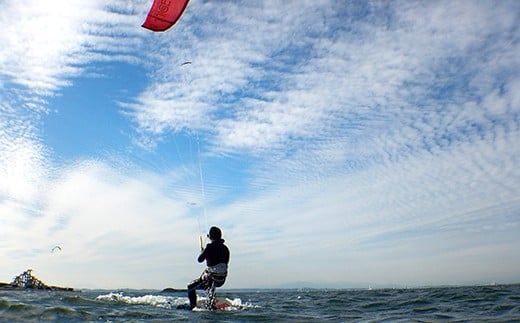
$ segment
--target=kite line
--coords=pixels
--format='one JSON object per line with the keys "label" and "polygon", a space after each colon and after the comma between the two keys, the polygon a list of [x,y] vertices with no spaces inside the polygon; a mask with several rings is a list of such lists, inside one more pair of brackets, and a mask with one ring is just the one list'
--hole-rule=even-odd
{"label": "kite line", "polygon": [[[199,170],[200,182],[202,198],[202,205],[205,224],[206,229],[208,226],[206,207],[205,189],[201,158],[200,147],[200,143],[198,133],[196,134],[197,146],[198,162]],[[202,233],[200,223],[200,217],[198,218],[199,234],[199,241],[201,249],[201,250],[204,249],[204,245]]]}

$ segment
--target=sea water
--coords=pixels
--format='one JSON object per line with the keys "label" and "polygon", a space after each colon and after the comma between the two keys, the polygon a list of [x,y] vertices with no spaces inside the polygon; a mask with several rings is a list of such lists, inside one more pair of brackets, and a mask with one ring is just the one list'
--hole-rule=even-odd
{"label": "sea water", "polygon": [[231,300],[232,305],[225,310],[212,312],[204,309],[187,310],[177,309],[179,305],[188,304],[188,299],[184,293],[164,293],[152,290],[126,290],[118,291],[96,290],[86,290],[78,292],[22,291],[0,291],[0,322],[44,322],[48,321],[67,322],[176,322],[180,321],[195,322],[304,322],[407,322],[411,321],[426,322],[520,322],[520,285],[511,285],[456,287],[355,290],[308,289],[246,290],[218,290],[217,295]]}

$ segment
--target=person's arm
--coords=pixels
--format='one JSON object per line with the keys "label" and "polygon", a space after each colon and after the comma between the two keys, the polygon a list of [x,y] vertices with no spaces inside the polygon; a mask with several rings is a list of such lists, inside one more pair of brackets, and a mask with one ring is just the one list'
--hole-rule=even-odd
{"label": "person's arm", "polygon": [[204,248],[198,258],[198,262],[200,263],[204,261],[206,258],[208,246],[210,244],[206,245],[206,248]]}

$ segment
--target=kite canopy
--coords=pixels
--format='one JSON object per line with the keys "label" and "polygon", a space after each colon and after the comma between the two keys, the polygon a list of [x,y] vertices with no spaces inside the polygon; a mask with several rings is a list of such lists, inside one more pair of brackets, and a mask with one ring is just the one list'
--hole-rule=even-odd
{"label": "kite canopy", "polygon": [[151,8],[145,21],[142,26],[147,29],[154,31],[165,31],[174,25],[179,19],[183,13],[188,4],[189,0],[154,0]]}

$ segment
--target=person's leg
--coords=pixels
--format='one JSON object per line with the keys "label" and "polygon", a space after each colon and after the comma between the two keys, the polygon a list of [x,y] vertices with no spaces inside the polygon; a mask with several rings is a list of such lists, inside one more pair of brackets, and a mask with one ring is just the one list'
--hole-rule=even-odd
{"label": "person's leg", "polygon": [[208,303],[207,306],[209,310],[215,310],[215,297],[216,289],[215,282],[212,280],[209,281],[209,286],[207,286],[208,299]]}
{"label": "person's leg", "polygon": [[190,309],[193,309],[197,304],[197,296],[196,291],[197,289],[201,289],[202,286],[204,286],[204,282],[200,277],[192,282],[187,286],[188,292],[188,296],[190,304]]}

